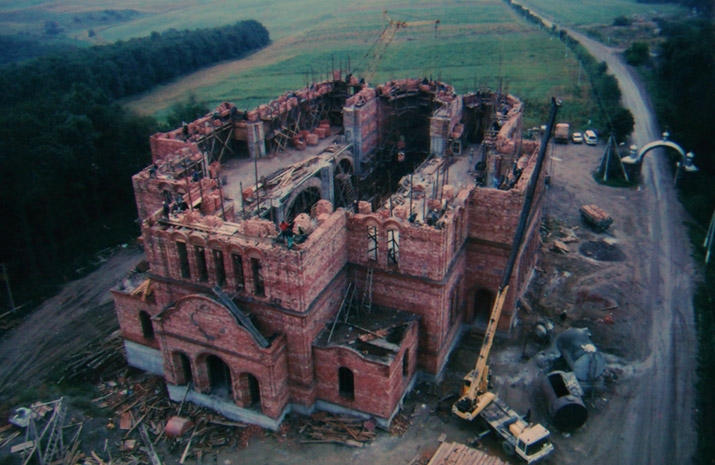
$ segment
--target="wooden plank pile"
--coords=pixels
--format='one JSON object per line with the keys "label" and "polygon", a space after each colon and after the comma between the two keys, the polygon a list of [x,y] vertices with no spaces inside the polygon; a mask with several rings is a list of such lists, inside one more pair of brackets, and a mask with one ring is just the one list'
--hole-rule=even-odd
{"label": "wooden plank pile", "polygon": [[584,205],[579,208],[580,213],[585,222],[592,226],[596,231],[605,232],[613,222],[613,219],[603,210],[594,204],[589,205]]}
{"label": "wooden plank pile", "polygon": [[306,424],[301,427],[299,432],[311,439],[300,440],[300,443],[331,443],[340,444],[352,447],[363,447],[364,444],[372,440],[376,437],[374,420],[365,420],[355,417],[343,415],[337,416],[324,412],[319,412],[312,415]]}
{"label": "wooden plank pile", "polygon": [[98,346],[95,344],[90,344],[81,351],[72,356],[66,361],[65,376],[67,380],[72,381],[83,380],[95,382],[99,377],[110,378],[118,376],[120,372],[126,370],[127,365],[123,347],[123,340],[118,330],[113,333]]}
{"label": "wooden plank pile", "polygon": [[443,442],[429,461],[427,465],[509,465],[497,457],[490,456],[484,452],[469,447],[463,444],[453,442],[451,443]]}

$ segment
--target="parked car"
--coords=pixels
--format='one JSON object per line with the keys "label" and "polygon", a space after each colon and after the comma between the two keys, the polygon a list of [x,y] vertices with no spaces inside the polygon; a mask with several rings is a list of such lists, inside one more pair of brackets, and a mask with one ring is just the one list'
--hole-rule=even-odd
{"label": "parked car", "polygon": [[591,130],[587,130],[584,134],[584,139],[586,144],[589,145],[596,145],[598,141],[598,137],[595,131]]}
{"label": "parked car", "polygon": [[580,132],[574,132],[572,135],[572,142],[576,144],[581,144],[583,141],[583,134]]}

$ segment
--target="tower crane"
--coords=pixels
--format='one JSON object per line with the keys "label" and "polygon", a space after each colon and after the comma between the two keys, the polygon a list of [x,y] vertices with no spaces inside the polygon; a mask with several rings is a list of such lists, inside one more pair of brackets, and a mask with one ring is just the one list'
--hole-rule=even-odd
{"label": "tower crane", "polygon": [[365,57],[369,59],[365,73],[365,81],[369,82],[373,78],[386,50],[399,30],[409,27],[413,27],[427,25],[434,25],[435,35],[441,20],[406,21],[393,20],[388,14],[388,10],[383,10],[383,17],[387,23],[376,42],[366,54]]}

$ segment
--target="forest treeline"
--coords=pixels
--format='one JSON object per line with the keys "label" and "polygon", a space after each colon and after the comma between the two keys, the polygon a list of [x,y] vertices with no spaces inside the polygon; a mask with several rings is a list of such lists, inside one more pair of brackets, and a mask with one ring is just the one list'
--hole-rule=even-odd
{"label": "forest treeline", "polygon": [[153,32],[149,37],[120,41],[110,45],[78,49],[70,52],[59,52],[50,54],[21,65],[11,65],[3,69],[0,75],[0,103],[6,105],[33,98],[39,94],[67,91],[73,84],[83,84],[95,90],[101,90],[108,98],[117,99],[145,91],[159,84],[200,68],[220,61],[239,58],[269,42],[269,34],[263,25],[252,19],[228,26],[190,31],[169,30],[163,33]]}
{"label": "forest treeline", "polygon": [[[715,117],[715,87],[712,82],[715,68],[715,26],[712,21],[704,19],[662,23],[661,27],[666,40],[656,51],[655,57],[640,66],[652,79],[652,94],[659,120],[664,129],[670,132],[670,138],[695,155],[695,164],[701,169],[696,173],[689,173],[680,180],[679,185],[681,199],[692,219],[688,224],[694,246],[693,254],[699,264],[703,263],[705,252],[703,246],[710,219],[715,219],[715,141],[712,128]],[[703,268],[694,302],[698,339],[697,400],[698,448],[695,464],[712,464],[715,452],[715,397],[711,392],[715,383],[715,260],[711,256],[710,263]]]}
{"label": "forest treeline", "polygon": [[131,114],[116,103],[116,99],[144,91],[212,63],[241,57],[269,43],[269,33],[260,23],[250,20],[219,28],[153,33],[148,37],[119,42],[109,45],[54,53],[0,69],[0,212],[0,263],[6,264],[16,303],[29,304],[52,292],[62,280],[77,277],[76,270],[85,266],[91,254],[104,247],[135,238],[137,234],[131,176],[150,163],[149,136],[159,128],[155,119]]}

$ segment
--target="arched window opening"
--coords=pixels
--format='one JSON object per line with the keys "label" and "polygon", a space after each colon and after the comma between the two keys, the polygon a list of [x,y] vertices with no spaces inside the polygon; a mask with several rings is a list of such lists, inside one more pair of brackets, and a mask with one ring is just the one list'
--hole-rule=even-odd
{"label": "arched window opening", "polygon": [[147,339],[153,339],[155,335],[154,330],[153,323],[151,320],[151,316],[145,311],[140,311],[139,316],[143,337]]}
{"label": "arched window opening", "polygon": [[367,226],[368,246],[368,258],[371,260],[377,260],[378,256],[378,232],[376,226]]}
{"label": "arched window opening", "polygon": [[208,281],[208,270],[207,266],[206,255],[204,247],[196,245],[194,248],[195,257],[196,261],[196,265],[198,269],[198,275],[199,281],[204,282]]}
{"label": "arched window opening", "polygon": [[181,277],[185,279],[190,279],[191,277],[190,266],[188,256],[187,245],[183,242],[176,242],[177,250],[179,261]]}
{"label": "arched window opening", "polygon": [[239,292],[243,291],[245,286],[245,281],[243,267],[243,263],[242,256],[234,253],[235,254],[231,254],[231,260],[232,260],[234,276],[236,289]]}
{"label": "arched window opening", "polygon": [[348,368],[344,367],[340,367],[338,371],[339,391],[340,396],[350,400],[354,400],[354,376],[352,371]]}
{"label": "arched window opening", "polygon": [[395,229],[387,229],[387,252],[388,264],[397,264],[399,259],[399,230]]}
{"label": "arched window opening", "polygon": [[262,264],[260,260],[256,258],[251,258],[251,265],[253,277],[254,285],[254,294],[258,296],[265,296],[265,290]]}
{"label": "arched window opening", "polygon": [[217,249],[213,249],[213,254],[215,273],[216,283],[219,287],[223,287],[226,282],[226,275],[225,271],[224,262],[223,252]]}

